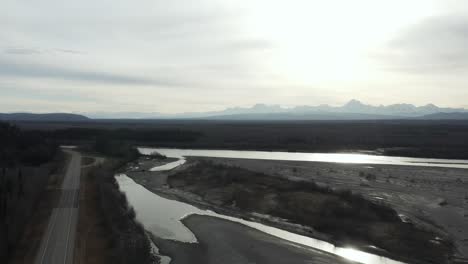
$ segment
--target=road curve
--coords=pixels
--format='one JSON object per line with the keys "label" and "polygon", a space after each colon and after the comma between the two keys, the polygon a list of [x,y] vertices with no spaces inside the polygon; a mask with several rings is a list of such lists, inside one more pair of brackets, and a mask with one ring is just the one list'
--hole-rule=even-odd
{"label": "road curve", "polygon": [[73,263],[73,256],[78,216],[78,211],[81,165],[81,157],[80,153],[70,150],[63,150],[71,155],[71,159],[67,169],[66,174],[61,187],[61,196],[57,207],[53,209],[48,225],[47,229],[42,239],[40,247],[35,260],[35,264],[69,264]]}

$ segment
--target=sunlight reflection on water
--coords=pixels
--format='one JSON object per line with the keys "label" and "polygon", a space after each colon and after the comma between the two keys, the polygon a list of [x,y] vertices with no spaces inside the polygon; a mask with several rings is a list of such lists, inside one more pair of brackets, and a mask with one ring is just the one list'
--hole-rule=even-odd
{"label": "sunlight reflection on water", "polygon": [[[162,238],[189,243],[197,243],[196,236],[180,221],[184,218],[194,214],[210,216],[235,222],[255,229],[285,240],[330,253],[355,261],[366,264],[403,264],[397,261],[353,249],[336,247],[332,244],[327,242],[293,233],[273,227],[264,225],[260,223],[248,221],[238,218],[218,214],[211,211],[202,210],[188,204],[177,201],[164,198],[151,192],[142,186],[138,184],[124,174],[116,175],[117,181],[121,190],[126,194],[129,202],[134,208],[137,214],[137,218],[144,226],[148,231]],[[163,214],[154,212],[164,212]]]}
{"label": "sunlight reflection on water", "polygon": [[451,168],[468,168],[468,160],[435,159],[425,158],[396,157],[375,155],[359,154],[337,153],[310,153],[288,152],[247,151],[223,150],[203,150],[181,149],[155,148],[146,148],[140,147],[139,150],[142,154],[150,154],[155,151],[168,157],[181,159],[188,156],[201,157],[234,158],[247,159],[272,160],[299,161],[329,162],[334,163],[369,164],[403,165],[412,166],[442,167]]}

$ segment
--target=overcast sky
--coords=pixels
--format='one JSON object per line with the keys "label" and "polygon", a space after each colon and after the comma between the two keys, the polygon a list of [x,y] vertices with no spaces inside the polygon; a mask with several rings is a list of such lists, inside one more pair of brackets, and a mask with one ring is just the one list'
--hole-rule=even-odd
{"label": "overcast sky", "polygon": [[0,112],[26,111],[41,112],[187,112],[216,110],[234,106],[249,106],[257,103],[278,104],[286,106],[327,104],[338,105],[355,98],[371,104],[412,103],[418,105],[433,103],[441,106],[468,107],[468,0],[290,0],[286,1],[258,0],[58,0],[2,0],[0,11]]}

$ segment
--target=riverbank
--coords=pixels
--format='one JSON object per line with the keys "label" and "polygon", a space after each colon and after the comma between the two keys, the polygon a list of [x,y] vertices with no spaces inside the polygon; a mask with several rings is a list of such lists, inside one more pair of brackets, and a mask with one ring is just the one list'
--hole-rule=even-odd
{"label": "riverbank", "polygon": [[349,264],[354,262],[348,261],[343,258],[286,241],[237,223],[209,216],[196,215],[192,215],[182,221],[195,235],[198,242],[197,244],[180,242],[158,238],[156,235],[151,236],[164,254],[172,256],[171,264],[191,264],[196,263],[213,264],[226,263],[224,264],[241,263],[248,263],[253,260],[258,264],[286,263],[293,264],[311,263],[320,264],[327,264],[331,263],[340,264]]}
{"label": "riverbank", "polygon": [[[349,188],[356,190],[356,185],[360,188],[375,189],[374,191],[382,190],[382,188],[372,188],[383,180],[387,184],[399,186],[403,184],[398,177],[390,175],[394,173],[398,174],[404,172],[412,171],[410,167],[398,166],[377,166],[353,165],[320,163],[310,162],[295,162],[267,161],[232,159],[221,159],[205,158],[220,163],[241,166],[261,172],[269,173],[273,171],[273,177],[288,177],[292,179],[303,177],[307,178],[315,175],[319,183],[338,188],[349,185]],[[211,207],[198,197],[182,194],[177,190],[165,188],[165,179],[170,175],[189,166],[188,164],[169,172],[151,172],[132,174],[128,174],[135,179],[135,180],[151,190],[167,196],[202,206]],[[404,217],[410,219],[416,224],[425,223],[413,214],[406,213]],[[441,232],[441,237],[445,237],[444,232],[430,221],[427,221],[425,227],[431,226]],[[372,168],[379,168],[383,173],[374,177],[372,173],[368,174]],[[410,199],[402,204],[411,212],[413,208],[409,202],[418,203]],[[402,197],[401,193],[396,193],[388,196],[383,195],[387,201],[394,196],[395,198]],[[294,231],[295,227],[290,225],[280,227],[283,229]],[[375,200],[381,200],[383,197],[372,196],[371,198]],[[435,169],[434,173],[438,173],[447,169]],[[297,226],[295,232],[304,233],[308,230],[297,230]],[[422,170],[420,168],[415,168],[413,172]],[[454,170],[449,170],[452,177]],[[387,187],[387,192],[392,193]],[[262,221],[262,219],[256,219],[256,221]],[[245,216],[243,217],[252,217],[251,215]],[[271,221],[263,219],[264,222]],[[439,243],[436,240],[432,243]],[[462,169],[458,173],[462,174]],[[198,158],[195,160],[204,160]],[[388,172],[394,172],[388,175]],[[449,207],[453,205],[445,205]],[[388,182],[386,178],[390,179]]]}
{"label": "riverbank", "polygon": [[107,251],[110,259],[112,263],[120,263],[124,264],[129,263],[152,264],[156,264],[160,263],[160,259],[152,253],[151,243],[148,239],[145,229],[135,218],[135,212],[131,204],[130,205],[125,194],[121,192],[114,176],[116,171],[125,163],[125,160],[112,160],[89,171],[87,177],[94,179],[97,187],[97,193],[95,197],[99,207],[99,216],[107,233],[105,237],[107,239],[109,247]]}
{"label": "riverbank", "polygon": [[468,259],[468,170],[464,169],[383,165],[351,164],[307,162],[281,161],[265,161],[242,159],[220,159],[210,158],[211,161],[230,166],[238,166],[252,171],[261,172],[278,177],[284,177],[294,180],[312,180],[321,185],[339,189],[348,189],[360,194],[370,200],[383,202],[388,204],[398,212],[405,221],[409,221],[419,226],[436,231],[443,237],[449,237],[454,243],[456,249],[455,256]]}
{"label": "riverbank", "polygon": [[[173,250],[179,254],[172,254],[171,257],[180,259],[184,256],[190,255],[190,251],[207,261],[208,256],[206,251],[211,249],[205,247],[202,252],[198,251],[201,242],[184,223],[192,216],[207,216],[216,223],[222,222],[226,225],[217,225],[216,233],[207,231],[207,234],[220,238],[219,243],[224,243],[227,250],[212,251],[211,256],[217,259],[222,259],[224,264],[255,263],[262,263],[262,255],[254,254],[245,254],[242,248],[231,246],[227,238],[231,228],[235,228],[239,232],[245,232],[249,233],[259,231],[263,234],[269,234],[262,237],[250,236],[250,240],[243,241],[243,245],[251,245],[254,249],[257,244],[265,242],[259,239],[266,239],[266,242],[286,244],[294,247],[281,247],[276,254],[291,255],[291,252],[281,252],[293,250],[299,246],[308,251],[309,257],[316,256],[323,256],[327,252],[332,254],[337,261],[327,261],[323,263],[349,263],[344,259],[353,259],[365,264],[403,264],[391,260],[357,251],[336,247],[328,243],[292,233],[283,230],[235,217],[218,214],[208,210],[204,210],[186,203],[171,199],[167,199],[148,190],[125,175],[120,173],[116,178],[121,190],[126,193],[129,203],[133,205],[137,214],[137,218],[153,236],[153,239],[158,246],[172,245],[178,247]],[[157,250],[163,255],[170,255],[166,250]],[[310,258],[305,258],[301,263],[307,262]],[[239,234],[241,238],[247,234]],[[161,260],[169,258],[163,256]],[[190,264],[190,259],[185,259]],[[240,256],[242,261],[238,262]]]}

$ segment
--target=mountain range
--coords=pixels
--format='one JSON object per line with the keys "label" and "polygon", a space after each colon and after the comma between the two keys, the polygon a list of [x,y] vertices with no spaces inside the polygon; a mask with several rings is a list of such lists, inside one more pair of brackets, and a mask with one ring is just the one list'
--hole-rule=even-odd
{"label": "mountain range", "polygon": [[[309,106],[306,105],[287,108],[279,105],[275,105],[257,104],[251,107],[234,107],[219,111],[203,112],[196,112],[173,114],[151,113],[88,113],[87,116],[94,118],[106,119],[123,118],[156,119],[215,119],[238,120],[257,120],[261,119],[274,120],[341,120],[374,119],[395,119],[418,118],[426,118],[431,119],[440,117],[444,119],[451,119],[451,116],[456,117],[452,119],[468,119],[468,110],[463,108],[445,108],[439,107],[433,104],[429,104],[422,106],[417,106],[410,104],[399,104],[375,106],[363,103],[354,99],[341,106],[331,106],[327,105]],[[445,113],[445,116],[438,116],[433,114]]]}
{"label": "mountain range", "polygon": [[24,113],[18,113],[0,114],[0,120],[9,121],[9,120],[26,121],[88,121],[92,119],[197,119],[224,120],[373,120],[408,119],[447,120],[447,119],[468,120],[468,110],[463,108],[445,108],[439,107],[433,104],[429,104],[422,106],[417,106],[410,104],[399,104],[375,106],[363,103],[354,99],[341,106],[329,106],[329,105],[285,107],[278,105],[257,104],[251,107],[240,107],[228,108],[222,111],[202,112],[197,112],[173,114],[133,112],[93,113],[75,114],[61,113],[40,114]]}

